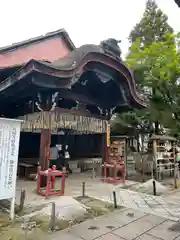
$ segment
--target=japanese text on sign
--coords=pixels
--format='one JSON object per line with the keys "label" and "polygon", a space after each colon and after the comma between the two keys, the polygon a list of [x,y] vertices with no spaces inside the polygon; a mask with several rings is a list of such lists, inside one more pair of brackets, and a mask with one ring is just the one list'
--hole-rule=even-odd
{"label": "japanese text on sign", "polygon": [[21,122],[16,120],[6,119],[0,118],[0,200],[2,199],[6,199],[15,197],[16,176],[17,174],[17,166],[18,156],[19,146],[20,126]]}

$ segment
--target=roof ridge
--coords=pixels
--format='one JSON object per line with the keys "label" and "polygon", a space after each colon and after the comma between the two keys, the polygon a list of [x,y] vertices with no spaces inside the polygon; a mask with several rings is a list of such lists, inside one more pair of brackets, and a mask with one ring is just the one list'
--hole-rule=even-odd
{"label": "roof ridge", "polygon": [[29,44],[45,39],[56,36],[57,35],[62,34],[62,35],[68,43],[72,49],[72,50],[75,49],[75,46],[70,38],[68,34],[64,28],[57,30],[45,33],[45,34],[25,40],[18,42],[10,44],[12,45],[3,46],[5,47],[0,47],[0,53],[3,52],[10,51],[15,49],[19,47],[22,47]]}

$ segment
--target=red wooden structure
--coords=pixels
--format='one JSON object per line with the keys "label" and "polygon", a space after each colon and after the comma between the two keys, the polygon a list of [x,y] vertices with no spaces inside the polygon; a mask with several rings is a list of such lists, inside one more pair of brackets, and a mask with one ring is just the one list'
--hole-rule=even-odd
{"label": "red wooden structure", "polygon": [[[37,178],[37,193],[43,196],[47,196],[45,197],[56,195],[64,195],[65,187],[65,180],[66,170],[64,169],[61,171],[56,170],[56,166],[54,164],[52,168],[53,169],[49,168],[49,169],[45,171],[41,171],[41,166],[38,167]],[[60,182],[60,187],[59,189],[55,189],[56,177],[62,177],[60,178],[61,184]],[[42,177],[46,177],[46,184],[45,188],[41,188],[41,181]]]}
{"label": "red wooden structure", "polygon": [[[125,183],[126,173],[126,169],[125,165],[124,160],[119,151],[119,145],[114,142],[116,144],[111,144],[109,148],[108,146],[108,152],[107,161],[102,164],[102,166],[103,172],[102,170],[103,176],[102,181],[110,183],[119,183],[119,181],[123,181],[121,182]],[[119,173],[120,171],[120,175],[119,177]]]}
{"label": "red wooden structure", "polygon": [[[102,181],[110,183],[119,183],[121,180],[124,184],[125,183],[126,173],[125,168],[125,164],[123,163],[108,164],[106,161],[102,166],[103,170],[103,176]],[[108,169],[110,173],[111,169],[113,172],[113,176],[107,176],[109,175],[108,173]],[[118,176],[118,172],[120,171],[121,173],[121,177]]]}

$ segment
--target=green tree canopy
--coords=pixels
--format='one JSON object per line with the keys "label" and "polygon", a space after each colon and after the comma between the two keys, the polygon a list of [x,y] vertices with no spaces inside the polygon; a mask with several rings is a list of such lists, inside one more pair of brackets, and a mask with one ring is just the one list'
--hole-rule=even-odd
{"label": "green tree canopy", "polygon": [[135,73],[136,78],[140,77],[142,87],[145,86],[151,91],[152,88],[154,93],[150,93],[149,99],[150,101],[149,109],[150,113],[149,116],[152,121],[159,121],[164,125],[168,125],[168,128],[170,123],[170,118],[172,121],[172,114],[177,114],[177,103],[180,99],[180,85],[177,84],[177,80],[180,76],[180,55],[176,48],[176,44],[179,43],[179,35],[175,36],[169,33],[164,35],[164,40],[160,42],[154,42],[140,50],[140,40],[136,40],[132,45],[128,56],[126,60],[127,65],[133,69]]}
{"label": "green tree canopy", "polygon": [[129,37],[129,41],[132,43],[138,39],[139,38],[141,43],[141,47],[145,45],[150,44],[155,41],[162,41],[165,33],[170,32],[168,33],[173,33],[173,28],[167,23],[168,18],[157,5],[155,1],[151,0],[148,0],[146,4],[146,8],[142,17],[139,23],[137,23],[130,33]]}
{"label": "green tree canopy", "polygon": [[[172,130],[172,132],[177,134],[180,130],[180,86],[177,82],[177,80],[180,76],[180,55],[177,46],[179,46],[179,35],[175,35],[168,33],[163,36],[163,41],[155,42],[151,44],[144,46],[144,48],[140,48],[141,42],[139,38],[131,45],[129,54],[126,59],[126,63],[130,68],[134,70],[135,78],[140,90],[146,87],[147,95],[149,99],[149,104],[148,108],[142,111],[136,111],[118,115],[113,128],[118,130],[124,121],[132,133],[136,132],[136,134],[149,133],[153,132],[152,123],[158,121],[163,126]],[[138,82],[139,78],[141,82]]]}
{"label": "green tree canopy", "polygon": [[[164,96],[167,102],[167,90],[176,91],[171,88],[176,88],[174,84],[169,86],[169,79],[174,79],[178,76],[176,67],[177,67],[178,56],[176,51],[175,38],[172,27],[168,23],[168,18],[157,5],[154,0],[147,0],[146,7],[143,16],[130,33],[129,38],[131,45],[126,61],[127,65],[133,70],[138,91],[148,98],[150,102],[149,107],[144,111],[138,111],[126,113],[117,116],[115,127],[115,129],[120,129],[120,124],[117,125],[117,122],[125,122],[128,126],[132,126],[138,132],[150,132],[154,131],[158,133],[161,120],[163,119],[163,123],[168,122],[167,126],[172,120],[172,116],[171,112],[166,113],[166,118],[163,117],[168,107],[171,107],[165,104]],[[136,121],[132,122],[132,119],[136,119]],[[128,116],[132,114],[132,118]],[[141,125],[141,131],[139,128]]]}

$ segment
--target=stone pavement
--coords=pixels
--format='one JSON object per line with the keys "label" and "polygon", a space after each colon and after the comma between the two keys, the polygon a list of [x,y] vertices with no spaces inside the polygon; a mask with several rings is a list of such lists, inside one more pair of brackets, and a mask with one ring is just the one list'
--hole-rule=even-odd
{"label": "stone pavement", "polygon": [[[117,188],[116,191],[118,204],[127,207],[135,209],[139,209],[144,212],[153,214],[177,221],[180,219],[180,198],[178,199],[173,199],[172,195],[168,196],[155,196],[129,190]],[[111,200],[112,202],[112,198],[111,196]]]}
{"label": "stone pavement", "polygon": [[147,214],[140,211],[129,209],[124,208],[124,209],[116,211],[105,216],[99,217],[93,220],[88,220],[67,230],[59,232],[54,233],[47,239],[56,240],[62,239],[65,240],[176,240],[180,240],[180,223],[157,216],[151,214]]}
{"label": "stone pavement", "polygon": [[[96,184],[94,185],[91,183],[86,182],[86,195],[109,202],[113,203],[113,198],[112,191],[115,190],[117,198],[117,204],[129,208],[140,210],[147,213],[153,214],[170,219],[175,221],[179,221],[180,217],[180,196],[176,197],[173,195],[159,196],[155,196],[122,188],[122,184],[119,185],[114,187],[113,185],[100,182],[96,181]],[[80,194],[81,192],[81,186],[75,185],[77,186],[72,187],[72,196],[76,196]]]}
{"label": "stone pavement", "polygon": [[[163,196],[154,196],[137,192],[122,188],[125,185],[121,184],[114,187],[114,185],[101,182],[99,178],[93,180],[86,174],[77,174],[76,176],[72,175],[66,179],[66,183],[65,196],[80,196],[82,193],[82,182],[84,181],[86,182],[85,193],[86,195],[110,202],[113,202],[112,191],[115,190],[117,195],[117,204],[130,208],[140,210],[147,213],[153,214],[170,219],[176,221],[180,219],[180,191],[178,191],[174,194]],[[16,194],[17,198],[17,204],[20,197],[20,191],[26,184],[26,205],[35,206],[43,204],[50,202],[55,201],[57,197],[53,197],[49,199],[45,199],[39,196],[33,191],[35,187],[35,182],[29,181],[24,182],[18,179],[17,184]],[[135,182],[130,181],[126,181],[126,186],[134,184]]]}

